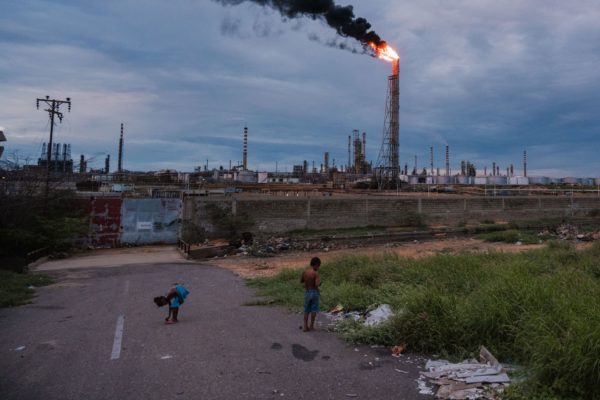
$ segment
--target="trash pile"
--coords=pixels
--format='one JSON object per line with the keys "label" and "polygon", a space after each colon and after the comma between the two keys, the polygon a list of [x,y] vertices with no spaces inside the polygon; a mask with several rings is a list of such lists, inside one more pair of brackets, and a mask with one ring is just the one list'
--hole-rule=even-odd
{"label": "trash pile", "polygon": [[541,232],[540,232],[539,236],[549,237],[553,237],[561,240],[576,241],[574,240],[583,241],[589,241],[600,240],[600,231],[596,232],[580,232],[577,226],[566,224],[558,227],[552,231],[547,229]]}
{"label": "trash pile", "polygon": [[479,359],[466,360],[460,363],[451,363],[446,360],[430,360],[425,364],[426,372],[421,372],[420,387],[426,385],[423,378],[429,379],[431,384],[438,386],[435,398],[440,399],[458,400],[469,399],[498,399],[510,383],[510,379],[505,368],[498,361],[485,347],[481,346]]}
{"label": "trash pile", "polygon": [[278,237],[274,236],[264,239],[258,239],[254,238],[253,242],[248,243],[237,241],[237,243],[232,243],[233,248],[230,254],[249,255],[259,257],[267,257],[290,250],[295,251],[312,251],[317,250],[327,252],[335,248],[347,247],[333,244],[327,236],[317,240],[313,239],[309,240],[293,239],[289,237]]}
{"label": "trash pile", "polygon": [[331,322],[330,326],[334,327],[342,321],[349,319],[362,322],[364,325],[372,327],[384,322],[394,315],[390,305],[386,304],[382,304],[373,309],[367,311],[363,313],[356,311],[344,311],[344,307],[340,304],[339,304],[328,312],[324,314],[328,317]]}

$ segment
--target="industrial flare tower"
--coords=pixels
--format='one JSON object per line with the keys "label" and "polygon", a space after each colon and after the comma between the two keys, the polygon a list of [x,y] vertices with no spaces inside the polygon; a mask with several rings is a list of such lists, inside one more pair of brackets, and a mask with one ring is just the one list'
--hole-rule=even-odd
{"label": "industrial flare tower", "polygon": [[400,90],[399,85],[399,59],[397,58],[392,61],[392,74],[388,78],[388,85],[382,145],[379,154],[378,163],[379,187],[387,183],[394,185],[398,183],[399,177],[399,97]]}

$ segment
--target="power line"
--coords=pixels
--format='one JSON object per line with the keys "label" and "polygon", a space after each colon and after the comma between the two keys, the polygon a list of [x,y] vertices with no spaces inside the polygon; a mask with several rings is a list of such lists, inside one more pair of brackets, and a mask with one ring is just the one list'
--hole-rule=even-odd
{"label": "power line", "polygon": [[36,108],[39,109],[40,102],[43,102],[48,105],[49,108],[45,110],[49,113],[50,123],[50,128],[49,141],[47,151],[47,158],[46,162],[47,164],[45,194],[46,201],[48,197],[49,188],[50,172],[52,150],[52,145],[54,125],[54,119],[56,115],[61,123],[64,115],[60,110],[60,106],[64,104],[68,104],[68,111],[71,112],[71,100],[68,96],[65,100],[50,99],[50,97],[46,95],[45,99],[36,98]]}

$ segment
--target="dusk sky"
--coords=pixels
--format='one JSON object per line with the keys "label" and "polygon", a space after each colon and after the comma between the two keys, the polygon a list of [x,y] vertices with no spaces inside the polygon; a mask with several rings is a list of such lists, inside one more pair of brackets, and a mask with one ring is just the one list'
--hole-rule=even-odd
{"label": "dusk sky", "polygon": [[[208,162],[210,169],[242,160],[242,127],[249,126],[249,167],[254,170],[288,170],[305,160],[320,165],[326,150],[339,166],[347,163],[347,141],[354,128],[367,133],[367,158],[375,163],[381,146],[389,64],[362,53],[360,42],[340,36],[323,21],[304,18],[284,20],[277,11],[248,2],[226,6],[211,0],[137,0],[77,1],[3,0],[0,5],[0,122],[8,141],[3,158],[35,163],[49,132],[48,113],[35,108],[36,97],[72,98],[72,110],[55,130],[54,142],[71,143],[74,160],[78,163],[80,153],[95,160],[88,166],[100,168],[107,153],[115,170],[120,124],[125,123],[125,170],[191,170]],[[528,151],[528,175],[599,177],[600,169],[600,3],[596,0],[563,1],[421,0],[353,0],[354,15],[368,19],[374,30],[401,55],[400,160],[411,168],[416,153],[420,169],[429,163],[429,146],[434,146],[436,167],[443,168],[444,146],[450,145],[453,172],[459,168],[460,160],[471,160],[481,172],[495,161],[503,171],[513,162],[516,174],[522,174],[523,149]],[[330,46],[332,42],[345,45],[346,50]]]}

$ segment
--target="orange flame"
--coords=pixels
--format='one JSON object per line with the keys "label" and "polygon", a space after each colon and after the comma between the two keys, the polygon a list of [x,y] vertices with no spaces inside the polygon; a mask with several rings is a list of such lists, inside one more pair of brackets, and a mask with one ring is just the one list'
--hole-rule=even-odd
{"label": "orange flame", "polygon": [[369,44],[374,51],[377,57],[387,61],[392,62],[400,58],[396,51],[392,48],[385,42],[382,42],[379,46],[371,42]]}

